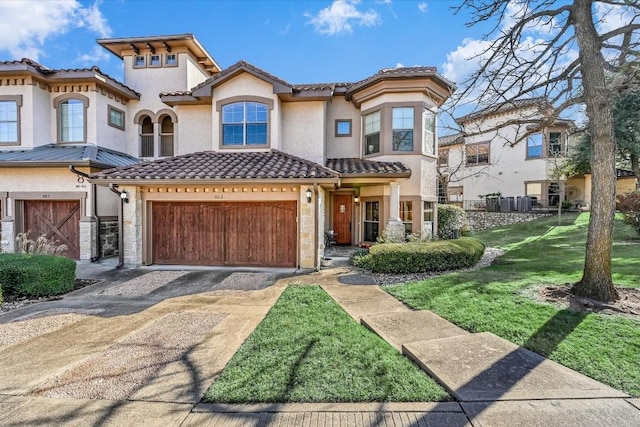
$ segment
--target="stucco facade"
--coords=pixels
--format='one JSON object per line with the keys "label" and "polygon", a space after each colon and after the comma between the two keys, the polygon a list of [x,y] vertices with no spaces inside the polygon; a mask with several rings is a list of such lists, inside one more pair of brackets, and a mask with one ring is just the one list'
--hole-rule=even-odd
{"label": "stucco facade", "polygon": [[[432,67],[408,67],[382,70],[358,82],[302,85],[291,84],[243,61],[223,69],[191,34],[98,40],[99,44],[123,61],[125,82],[119,83],[95,69],[48,71],[33,61],[0,63],[0,76],[25,75],[24,85],[0,84],[0,102],[3,96],[20,96],[20,142],[0,145],[0,163],[13,154],[12,149],[50,145],[57,149],[70,144],[101,147],[116,151],[102,154],[118,157],[116,172],[96,160],[80,172],[70,171],[61,159],[53,176],[44,167],[45,161],[33,163],[30,169],[0,168],[3,178],[3,230],[10,240],[21,226],[12,222],[12,210],[19,206],[11,196],[23,173],[29,174],[27,191],[76,192],[83,201],[79,228],[81,260],[96,257],[100,218],[121,217],[121,263],[131,266],[164,262],[154,249],[158,244],[159,211],[153,205],[195,210],[200,203],[212,209],[244,209],[262,202],[269,210],[295,206],[295,214],[290,214],[287,236],[295,235],[287,244],[286,263],[301,268],[318,268],[323,253],[327,229],[335,231],[341,244],[352,245],[374,240],[390,227],[401,233],[432,234],[437,220],[434,207],[437,200],[437,137],[435,133],[438,108],[456,88]],[[77,141],[60,141],[65,131],[59,108],[67,98],[83,109],[82,134]],[[219,162],[240,161],[246,153],[264,153],[265,164],[256,156],[230,174],[219,172],[220,164],[207,164],[207,172],[190,165],[189,159],[203,160],[197,153],[221,153]],[[373,117],[380,117],[377,131],[364,125]],[[184,232],[186,237],[207,224],[201,223]],[[259,227],[281,227],[275,219]],[[368,148],[373,137],[377,145],[375,150]]]}

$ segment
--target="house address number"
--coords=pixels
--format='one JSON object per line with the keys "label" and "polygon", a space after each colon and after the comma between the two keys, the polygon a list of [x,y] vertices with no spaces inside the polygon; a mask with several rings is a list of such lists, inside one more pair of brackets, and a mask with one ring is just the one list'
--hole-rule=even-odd
{"label": "house address number", "polygon": [[51,198],[51,195],[49,194],[44,194],[43,193],[42,198],[47,199]]}

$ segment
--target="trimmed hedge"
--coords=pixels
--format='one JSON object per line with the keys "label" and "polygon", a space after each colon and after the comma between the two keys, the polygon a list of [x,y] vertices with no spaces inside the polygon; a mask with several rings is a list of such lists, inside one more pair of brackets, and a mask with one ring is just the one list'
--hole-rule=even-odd
{"label": "trimmed hedge", "polygon": [[353,264],[377,273],[388,273],[397,274],[452,270],[470,267],[476,264],[482,256],[485,247],[483,243],[476,239],[468,237],[463,237],[454,240],[393,244],[378,244],[371,247],[368,254],[360,255],[353,258]]}
{"label": "trimmed hedge", "polygon": [[438,204],[437,213],[438,211],[438,220],[437,224],[438,230],[437,234],[439,239],[456,239],[460,237],[462,228],[466,219],[466,212],[461,208],[457,206],[449,204]]}
{"label": "trimmed hedge", "polygon": [[59,256],[27,254],[0,254],[0,286],[5,294],[9,294],[17,296],[36,297],[62,294],[70,291],[74,288],[76,265],[75,261]]}

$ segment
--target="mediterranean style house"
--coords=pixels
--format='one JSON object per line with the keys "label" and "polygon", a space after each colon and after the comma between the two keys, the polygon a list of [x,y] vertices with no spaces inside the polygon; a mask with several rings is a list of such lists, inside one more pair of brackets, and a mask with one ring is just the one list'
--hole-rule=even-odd
{"label": "mediterranean style house", "polygon": [[429,236],[436,224],[438,142],[436,134],[437,110],[456,88],[432,67],[405,67],[383,70],[354,83],[291,84],[242,60],[223,70],[192,34],[102,39],[97,42],[124,62],[124,82],[120,83],[97,69],[52,70],[30,60],[0,62],[0,190],[3,250],[13,252],[16,233],[44,234],[69,246],[71,258],[95,259],[105,255],[109,231],[118,228],[121,265],[176,264],[318,268],[329,229],[338,244],[352,245],[375,240],[384,231],[401,236],[411,232]]}
{"label": "mediterranean style house", "polygon": [[[589,206],[591,198],[590,175],[567,178],[562,176],[562,167],[574,139],[571,133],[575,131],[572,120],[555,120],[552,124],[534,127],[537,120],[543,119],[544,110],[547,105],[543,98],[533,98],[506,103],[458,118],[456,122],[461,126],[462,132],[440,138],[438,164],[441,184],[440,201],[457,204],[467,210],[484,209],[487,195],[500,195],[505,198],[513,197],[513,202],[504,203],[501,210],[523,210],[557,208],[562,201],[571,200],[575,206]],[[518,206],[518,196],[523,202]]]}

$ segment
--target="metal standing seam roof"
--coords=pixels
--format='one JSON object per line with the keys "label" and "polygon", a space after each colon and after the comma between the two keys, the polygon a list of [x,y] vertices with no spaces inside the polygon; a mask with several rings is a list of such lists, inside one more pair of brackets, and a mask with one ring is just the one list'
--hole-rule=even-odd
{"label": "metal standing seam roof", "polygon": [[339,179],[339,173],[331,169],[316,163],[273,149],[265,152],[217,152],[209,151],[192,153],[175,157],[146,162],[136,165],[120,167],[91,174],[91,179],[98,181],[105,180],[191,180],[195,181],[204,180],[223,180],[244,179],[253,180],[308,179]]}
{"label": "metal standing seam roof", "polygon": [[410,175],[412,171],[400,162],[384,162],[374,161],[356,158],[335,158],[333,159],[327,159],[325,165],[329,168],[345,175]]}
{"label": "metal standing seam roof", "polygon": [[90,144],[49,144],[32,148],[26,148],[15,150],[0,150],[0,163],[6,166],[14,164],[17,166],[28,164],[32,166],[38,166],[44,164],[51,164],[64,166],[70,164],[81,165],[87,165],[104,168],[110,168],[122,166],[127,166],[139,163],[140,160],[128,154]]}

